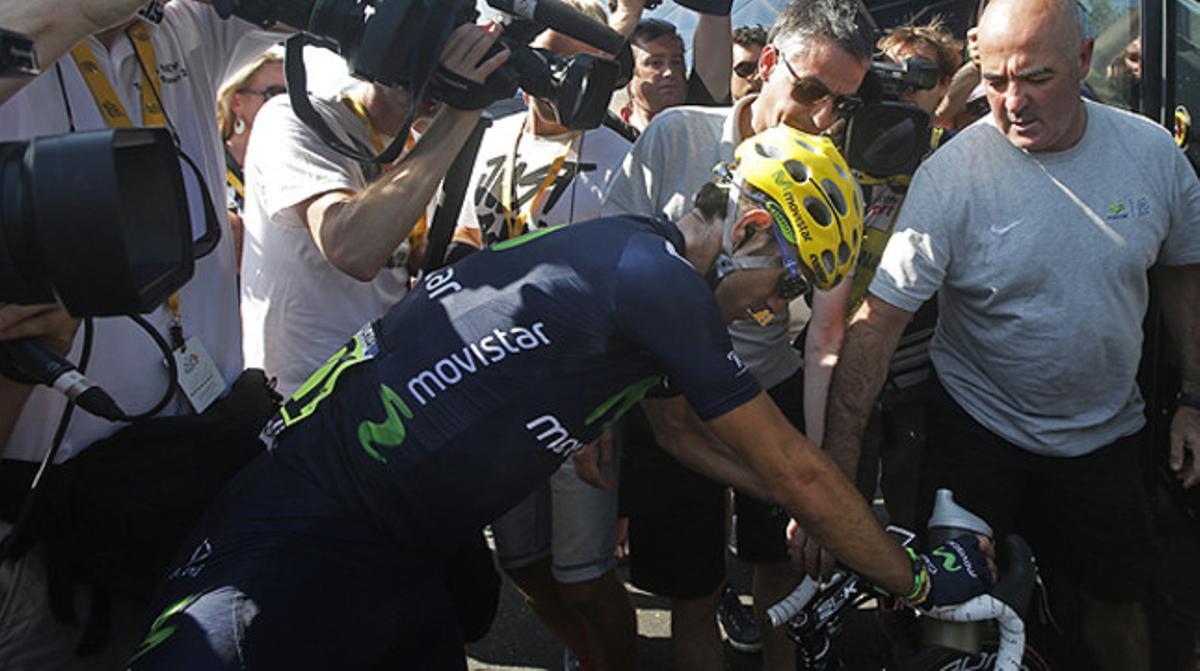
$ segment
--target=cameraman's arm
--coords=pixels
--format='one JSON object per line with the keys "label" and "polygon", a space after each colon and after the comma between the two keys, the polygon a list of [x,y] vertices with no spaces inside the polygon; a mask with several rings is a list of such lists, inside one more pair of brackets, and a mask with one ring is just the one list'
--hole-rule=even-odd
{"label": "cameraman's arm", "polygon": [[[39,61],[43,67],[50,65],[85,37],[128,20],[138,8],[145,4],[146,0],[55,0],[47,2],[24,0],[0,0],[0,27],[23,34],[33,40]],[[0,78],[0,104],[5,101],[32,79],[30,78]]]}
{"label": "cameraman's arm", "polygon": [[724,15],[698,13],[699,20],[693,39],[693,71],[701,80],[714,101],[725,101],[729,96],[729,86],[732,68],[732,30],[730,16],[727,11]]}
{"label": "cameraman's arm", "polygon": [[[70,351],[79,322],[73,318],[58,304],[48,304],[24,306],[9,304],[0,304],[0,342],[29,337],[39,338],[42,344],[57,353],[64,356]],[[32,389],[31,386],[12,381],[0,375],[0,446],[7,447],[8,440]],[[0,447],[0,456],[5,451]]]}
{"label": "cameraman's arm", "polygon": [[609,27],[627,38],[632,34],[641,19],[645,6],[645,0],[615,0],[614,4],[609,6],[614,7],[609,18]]}
{"label": "cameraman's arm", "polygon": [[300,205],[314,240],[329,263],[345,273],[361,281],[371,281],[402,242],[406,239],[428,204],[480,116],[480,111],[463,111],[447,107],[442,109],[426,133],[404,159],[360,192],[336,191],[324,194]]}
{"label": "cameraman's arm", "polygon": [[[399,244],[406,239],[458,154],[481,115],[481,110],[466,111],[444,106],[428,130],[404,159],[360,192],[340,190],[318,196],[299,205],[315,242],[327,260],[340,270],[361,281],[371,281]],[[463,24],[455,30],[443,51],[441,66],[463,78],[479,84],[508,60],[509,52],[504,49],[486,60],[481,60],[500,34],[501,28],[495,23],[486,25]]]}

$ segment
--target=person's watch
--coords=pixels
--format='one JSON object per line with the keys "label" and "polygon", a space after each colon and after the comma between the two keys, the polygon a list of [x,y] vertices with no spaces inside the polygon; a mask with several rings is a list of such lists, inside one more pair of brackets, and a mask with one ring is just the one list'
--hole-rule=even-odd
{"label": "person's watch", "polygon": [[1200,410],[1200,394],[1189,394],[1181,392],[1177,395],[1176,403],[1178,407],[1188,407],[1193,409]]}

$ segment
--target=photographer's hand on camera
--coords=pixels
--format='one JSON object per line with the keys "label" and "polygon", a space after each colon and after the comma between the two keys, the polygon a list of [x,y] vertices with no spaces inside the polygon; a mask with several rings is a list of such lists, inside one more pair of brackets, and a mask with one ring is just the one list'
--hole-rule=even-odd
{"label": "photographer's hand on camera", "polygon": [[440,64],[430,83],[430,96],[460,110],[481,110],[496,100],[513,96],[516,91],[516,80],[493,74],[511,57],[508,49],[502,47],[492,55],[487,56],[502,32],[501,26],[493,21],[486,24],[464,24],[457,27],[451,35],[443,50]]}

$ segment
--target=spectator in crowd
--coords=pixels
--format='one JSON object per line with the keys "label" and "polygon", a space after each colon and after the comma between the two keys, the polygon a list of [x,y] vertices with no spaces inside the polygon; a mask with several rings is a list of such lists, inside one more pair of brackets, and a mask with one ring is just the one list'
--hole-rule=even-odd
{"label": "spectator in crowd", "polygon": [[1140,101],[1141,65],[1141,37],[1137,36],[1123,50],[1112,57],[1106,67],[1106,76],[1119,100],[1127,104],[1136,104]]}
{"label": "spectator in crowd", "polygon": [[918,171],[868,294],[853,319],[831,387],[826,448],[851,461],[857,453],[867,412],[882,383],[896,342],[915,308],[937,291],[940,316],[930,352],[940,387],[932,403],[922,501],[927,514],[934,486],[950,486],[962,504],[988,521],[998,534],[1023,533],[1053,581],[1050,591],[1058,606],[1078,599],[1077,631],[1096,669],[1149,669],[1148,628],[1142,602],[1154,562],[1141,460],[1145,408],[1136,381],[1149,289],[1148,269],[1154,267],[1165,320],[1182,357],[1182,394],[1172,422],[1170,464],[1186,488],[1200,482],[1200,310],[1200,183],[1169,134],[1149,120],[1082,99],[1079,87],[1089,68],[1094,42],[1085,37],[1073,2],[1066,0],[993,0],[980,21],[977,48],[992,113],[937,152]]}
{"label": "spectator in crowd", "polygon": [[240,268],[242,256],[243,226],[242,220],[245,202],[244,176],[243,172],[246,150],[255,118],[263,104],[275,96],[286,93],[282,56],[274,50],[261,55],[224,83],[218,93],[217,106],[218,125],[225,145],[227,202],[235,251],[236,267]]}
{"label": "spectator in crowd", "polygon": [[[4,15],[5,27],[22,28],[21,18],[42,12],[52,28],[38,34],[45,72],[19,90],[3,85],[10,97],[0,109],[0,140],[27,140],[36,136],[126,125],[166,125],[178,139],[179,147],[198,165],[217,212],[223,211],[224,159],[214,109],[218,84],[281,37],[257,31],[245,21],[220,19],[209,5],[191,0],[175,0],[162,8],[161,23],[129,18],[134,9],[129,2],[34,3]],[[116,668],[130,651],[142,614],[138,604],[116,597],[111,642],[103,654],[80,658],[74,651],[91,627],[73,627],[53,617],[47,604],[47,581],[64,575],[47,576],[47,564],[71,567],[75,556],[47,556],[45,544],[6,564],[0,579],[5,601],[22,607],[5,611],[0,630],[9,633],[0,656],[20,668]],[[172,348],[188,347],[210,369],[217,388],[226,389],[243,370],[233,247],[225,222],[222,239],[211,254],[196,262],[194,275],[169,305],[145,317],[165,337],[178,325],[180,337],[171,337]],[[119,318],[96,318],[88,375],[129,410],[154,406],[167,384],[163,356],[132,321]],[[35,467],[49,449],[67,399],[56,391],[0,379],[0,437],[5,445],[6,496],[23,497]],[[36,306],[0,305],[0,340],[32,336],[54,351],[77,361],[84,345],[76,335],[78,323],[56,304]],[[113,435],[124,425],[76,412],[64,432],[57,458],[59,464],[87,451],[88,446]],[[93,601],[92,591],[67,586],[67,611],[103,613],[101,600]],[[202,412],[214,398],[180,397],[164,414]],[[199,189],[188,189],[192,222],[204,222]],[[97,75],[85,80],[84,69]],[[96,30],[86,36],[80,28]]]}
{"label": "spectator in crowd", "polygon": [[[636,637],[636,618],[630,598],[615,570],[614,550],[617,506],[617,463],[606,457],[603,488],[594,487],[576,476],[576,462],[584,469],[595,465],[581,461],[595,454],[589,450],[568,461],[536,492],[492,524],[498,562],[524,595],[530,607],[587,669],[632,669]],[[618,169],[631,143],[607,126],[583,132],[569,130],[558,123],[551,102],[525,95],[528,111],[501,119],[485,131],[469,185],[470,198],[460,212],[458,240],[473,239],[488,247],[535,230],[599,217],[604,189],[611,175]],[[532,44],[563,56],[585,53],[603,55],[597,49],[549,29],[537,37]],[[603,6],[596,0],[566,0],[569,5],[602,24],[607,17]]]}
{"label": "spectator in crowd", "polygon": [[733,31],[732,38],[732,70],[730,82],[730,94],[734,102],[751,93],[756,93],[761,90],[762,82],[758,75],[758,61],[761,53],[767,42],[767,31],[761,24],[750,26],[740,26]]}
{"label": "spectator in crowd", "polygon": [[910,58],[922,57],[937,65],[938,79],[936,86],[903,94],[901,100],[917,107],[934,117],[963,61],[962,55],[963,43],[953,35],[940,17],[936,16],[925,24],[907,24],[887,30],[876,46],[884,59],[893,63],[901,63]]}
{"label": "spectator in crowd", "polygon": [[[510,239],[431,274],[382,318],[366,326],[315,376],[312,390],[288,404],[263,432],[272,448],[240,473],[192,536],[200,551],[180,564],[156,596],[157,617],[130,669],[141,671],[238,666],[245,669],[466,669],[462,646],[452,624],[447,596],[434,577],[438,554],[521,500],[553,473],[568,455],[599,436],[666,375],[726,443],[694,445],[680,456],[694,466],[792,510],[850,566],[884,589],[924,608],[956,603],[986,590],[994,571],[986,544],[972,537],[931,550],[958,560],[967,570],[935,571],[928,554],[910,558],[882,529],[838,469],[787,422],[733,353],[722,321],[759,305],[781,303],[780,281],[830,283],[847,270],[807,266],[856,240],[861,223],[857,187],[831,141],[779,126],[741,147],[719,183],[706,184],[680,223],[636,215],[594,220]],[[836,198],[842,226],[820,227],[805,210],[785,211],[781,203],[806,198]],[[714,290],[702,278],[720,255],[725,269]],[[784,164],[811,170],[820,180],[789,180]],[[802,260],[788,270],[782,266],[784,253]]]}
{"label": "spectator in crowd", "polygon": [[[606,194],[605,211],[682,216],[691,195],[709,178],[712,165],[730,159],[737,143],[781,122],[815,134],[837,122],[841,105],[858,89],[869,63],[873,45],[870,34],[858,24],[853,4],[832,0],[790,3],[776,20],[759,62],[762,92],[742,98],[732,109],[681,109],[662,112],[637,141]],[[688,471],[655,445],[643,427],[639,437],[630,436],[625,453],[630,505],[631,576],[636,586],[672,599],[672,652],[676,668],[720,669],[722,657],[715,610],[724,580],[724,487]],[[822,419],[824,396],[806,394],[806,388],[829,374],[844,328],[848,283],[841,283],[831,291],[816,291],[804,362],[787,337],[788,310],[758,310],[751,320],[744,315],[730,327],[734,350],[798,426]],[[794,588],[799,576],[789,565],[784,542],[785,515],[782,510],[738,496],[739,556],[755,564],[754,604],[764,635],[764,663],[768,669],[794,668],[794,649],[784,633],[765,625],[765,609]],[[686,419],[686,406],[667,401],[647,401],[647,407],[665,403],[672,413],[671,431],[659,433],[658,441],[705,440],[699,425]]]}
{"label": "spectator in crowd", "polygon": [[691,73],[686,72],[684,43],[673,24],[659,19],[641,19],[630,38],[634,59],[634,69],[626,90],[628,102],[620,111],[621,121],[638,133],[644,130],[652,118],[664,109],[681,105],[728,105],[728,84],[732,63],[730,19],[727,6],[725,15],[700,13],[693,41],[694,60]]}

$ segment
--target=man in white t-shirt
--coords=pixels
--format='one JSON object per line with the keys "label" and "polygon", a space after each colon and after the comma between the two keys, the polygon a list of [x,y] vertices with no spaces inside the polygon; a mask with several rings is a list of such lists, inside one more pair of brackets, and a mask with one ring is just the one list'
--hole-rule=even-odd
{"label": "man in white t-shirt", "polygon": [[[603,449],[603,468],[598,467],[595,451],[586,451],[565,462],[543,487],[492,524],[498,562],[527,598],[531,608],[587,668],[632,668],[636,635],[635,611],[616,570],[614,556],[617,510],[617,465],[607,441]],[[459,219],[458,239],[486,247],[541,228],[599,218],[604,190],[611,176],[619,169],[631,143],[606,126],[582,132],[572,131],[555,122],[555,111],[547,101],[525,95],[528,111],[500,119],[484,134]],[[531,45],[565,56],[583,53],[602,55],[596,49],[550,29],[538,36]],[[605,22],[605,8],[594,0],[574,0],[569,4],[598,22]],[[596,483],[594,475],[605,480],[602,488],[581,480],[581,475]]]}
{"label": "man in white t-shirt", "polygon": [[[316,369],[362,325],[380,316],[407,292],[409,237],[481,112],[444,106],[410,152],[389,168],[345,156],[326,145],[293,111],[287,101],[278,98],[263,107],[246,157],[246,239],[242,270],[243,346],[248,365],[261,365],[285,397],[293,394]],[[364,82],[330,99],[315,101],[315,107],[343,142],[369,155],[380,153],[402,128],[414,102],[405,90]],[[455,30],[445,48],[442,66],[469,79],[482,81],[508,58],[507,50],[479,63],[480,48],[459,48],[470,40],[493,42],[500,28],[464,24]]]}
{"label": "man in white t-shirt", "polygon": [[[157,66],[157,89],[166,124],[177,134],[181,150],[195,161],[205,181],[214,211],[223,212],[224,156],[213,108],[217,89],[225,77],[279,39],[280,35],[260,32],[241,20],[221,20],[209,5],[188,0],[176,0],[165,7],[161,24],[132,20],[81,39],[134,125],[143,125],[142,64],[133,47],[134,24],[144,25]],[[1,624],[0,657],[7,668],[113,668],[130,649],[139,626],[140,613],[118,609],[112,641],[105,654],[87,658],[73,655],[83,628],[63,625],[50,615],[46,602],[46,574],[40,548],[3,568],[4,599],[16,606],[6,610]],[[216,250],[196,263],[194,277],[180,290],[179,316],[186,339],[206,351],[223,383],[231,383],[242,370],[233,245],[226,225]],[[100,99],[83,78],[74,56],[68,55],[44,66],[44,72],[0,106],[0,140],[27,140],[37,136],[108,127],[99,110]],[[88,376],[106,389],[127,412],[136,413],[152,407],[169,384],[160,351],[132,321],[120,318],[96,319]],[[4,436],[6,459],[26,463],[40,461],[49,448],[67,398],[45,387],[32,388],[0,378],[0,436]],[[76,361],[80,355],[83,338],[75,338],[75,323],[57,306],[1,305],[0,339],[41,335],[43,343]],[[64,434],[56,461],[62,462],[124,426],[76,411]],[[188,199],[194,236],[202,235],[204,218],[200,192],[189,178]],[[165,336],[172,316],[166,306],[145,318]],[[186,402],[176,401],[165,414],[188,412]],[[87,593],[80,591],[81,613],[86,613]],[[14,590],[8,587],[14,574],[22,575]],[[51,57],[62,52],[62,44],[47,51]]]}
{"label": "man in white t-shirt", "polygon": [[825,448],[855,452],[861,439],[866,412],[880,388],[900,334],[918,306],[937,291],[939,318],[929,352],[940,385],[931,402],[921,501],[928,515],[935,486],[950,486],[961,503],[991,523],[998,537],[1016,532],[1029,539],[1042,569],[1057,579],[1049,591],[1055,607],[1071,603],[1064,628],[1086,646],[1070,655],[1091,669],[1150,669],[1149,629],[1143,604],[1155,566],[1156,544],[1148,527],[1150,511],[1143,475],[1145,409],[1136,379],[1143,346],[1142,325],[1149,303],[1148,269],[1154,268],[1164,320],[1181,354],[1182,392],[1172,423],[1170,465],[1187,488],[1200,482],[1200,238],[1200,182],[1167,131],[1144,118],[1081,99],[1079,90],[1091,60],[1093,41],[1083,35],[1074,4],[1066,0],[994,0],[980,20],[977,48],[992,113],[964,130],[918,169],[866,299],[853,318],[831,386]]}

